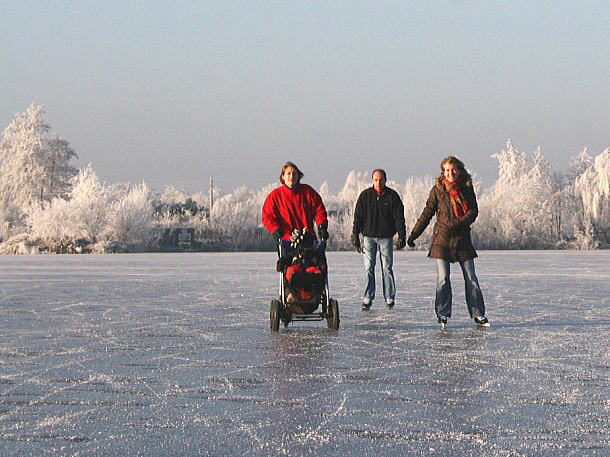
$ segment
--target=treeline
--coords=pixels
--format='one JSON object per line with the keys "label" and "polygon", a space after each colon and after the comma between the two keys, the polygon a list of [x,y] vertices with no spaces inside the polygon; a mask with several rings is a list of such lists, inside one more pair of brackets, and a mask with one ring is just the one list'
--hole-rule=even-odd
{"label": "treeline", "polygon": [[[273,242],[261,226],[260,212],[264,199],[277,183],[255,191],[242,186],[216,199],[211,214],[208,196],[203,193],[189,194],[168,185],[162,194],[154,194],[145,183],[136,185],[101,183],[91,166],[78,170],[69,163],[77,156],[65,139],[49,136],[50,127],[43,120],[43,107],[32,105],[26,112],[19,114],[4,131],[0,147],[0,221],[2,227],[1,253],[66,252],[118,252],[162,250],[166,229],[194,228],[197,249],[240,251],[273,249]],[[479,217],[472,227],[475,245],[480,249],[589,249],[607,247],[610,223],[610,147],[594,158],[585,150],[574,157],[567,171],[554,173],[539,149],[529,157],[508,142],[505,149],[494,155],[499,165],[498,178],[492,186],[483,188],[475,181],[480,210]],[[371,184],[369,173],[350,171],[340,192],[332,195],[326,182],[319,189],[329,212],[330,249],[349,249],[354,205],[360,192]],[[398,191],[403,199],[408,231],[412,227],[423,207],[435,177],[409,177],[403,182],[389,181],[388,185]],[[426,249],[430,238],[430,228],[418,241],[418,248]]]}

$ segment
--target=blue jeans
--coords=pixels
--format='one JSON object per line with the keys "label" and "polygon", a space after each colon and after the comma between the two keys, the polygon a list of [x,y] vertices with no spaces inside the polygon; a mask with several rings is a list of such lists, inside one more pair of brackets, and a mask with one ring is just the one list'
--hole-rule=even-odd
{"label": "blue jeans", "polygon": [[[459,262],[465,282],[465,292],[467,307],[471,318],[473,318],[485,315],[485,307],[482,293],[475,272],[474,259]],[[445,316],[451,318],[452,294],[450,278],[450,263],[442,259],[436,259],[437,265],[437,279],[435,305],[435,310],[437,317]]]}
{"label": "blue jeans", "polygon": [[392,238],[377,238],[364,236],[363,243],[365,275],[365,289],[363,299],[366,302],[372,302],[375,296],[375,274],[376,256],[378,249],[380,254],[380,261],[382,270],[383,288],[383,294],[386,301],[394,301],[396,291],[393,270],[393,251]]}

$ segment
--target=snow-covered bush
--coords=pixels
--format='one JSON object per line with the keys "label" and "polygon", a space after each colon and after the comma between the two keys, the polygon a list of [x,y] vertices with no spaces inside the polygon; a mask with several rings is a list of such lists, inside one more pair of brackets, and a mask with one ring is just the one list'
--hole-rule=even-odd
{"label": "snow-covered bush", "polygon": [[264,248],[271,249],[274,245],[270,237],[261,227],[261,210],[264,197],[261,192],[250,191],[246,186],[240,186],[233,192],[223,196],[215,203],[211,217],[211,228],[225,246],[230,250],[259,250]]}
{"label": "snow-covered bush", "polygon": [[70,201],[59,198],[55,198],[52,202],[32,206],[29,210],[28,222],[31,228],[30,232],[34,237],[39,238],[48,242],[73,240],[80,237],[77,229],[72,223],[73,220]]}
{"label": "snow-covered bush", "polygon": [[55,197],[49,203],[34,204],[29,208],[27,220],[32,235],[44,241],[49,247],[54,242],[67,243],[74,242],[79,239],[94,243],[98,241],[106,227],[107,207],[107,199],[104,188],[99,182],[98,178],[89,165],[78,174],[73,180],[73,186],[69,194],[69,199]]}
{"label": "snow-covered bush", "polygon": [[70,203],[72,224],[76,229],[78,237],[86,239],[93,243],[98,242],[104,232],[108,216],[108,212],[107,207],[109,199],[106,190],[105,185],[100,183],[99,179],[91,167],[91,164],[84,168],[75,179],[73,188],[70,193]]}
{"label": "snow-covered bush", "polygon": [[152,207],[150,199],[150,190],[145,183],[131,187],[124,195],[118,197],[111,204],[107,216],[108,220],[105,232],[105,237],[110,240],[122,241],[127,243],[138,244],[144,244],[151,240],[153,223],[152,212]]}
{"label": "snow-covered bush", "polygon": [[0,254],[19,254],[23,255],[32,254],[39,254],[42,250],[41,241],[29,233],[22,233],[12,237],[0,244]]}

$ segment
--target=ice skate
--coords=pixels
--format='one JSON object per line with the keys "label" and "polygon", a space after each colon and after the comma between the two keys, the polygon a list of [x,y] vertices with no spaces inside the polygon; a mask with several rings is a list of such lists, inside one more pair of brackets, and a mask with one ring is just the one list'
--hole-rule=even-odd
{"label": "ice skate", "polygon": [[478,327],[490,327],[490,324],[488,320],[485,316],[478,316],[474,318],[474,319]]}

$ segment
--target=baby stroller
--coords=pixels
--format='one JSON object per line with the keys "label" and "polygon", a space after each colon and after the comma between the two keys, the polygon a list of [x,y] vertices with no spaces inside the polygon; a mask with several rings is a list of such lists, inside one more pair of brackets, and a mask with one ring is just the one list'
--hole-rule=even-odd
{"label": "baby stroller", "polygon": [[[339,330],[339,314],[338,301],[329,297],[329,291],[325,251],[326,241],[316,241],[313,234],[305,230],[294,230],[290,241],[280,240],[278,244],[278,255],[277,270],[279,274],[279,298],[271,301],[270,310],[270,325],[271,331],[279,331],[280,320],[286,328],[291,321],[316,321],[327,320],[328,329]],[[321,311],[316,311],[321,305]]]}

